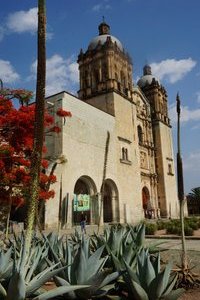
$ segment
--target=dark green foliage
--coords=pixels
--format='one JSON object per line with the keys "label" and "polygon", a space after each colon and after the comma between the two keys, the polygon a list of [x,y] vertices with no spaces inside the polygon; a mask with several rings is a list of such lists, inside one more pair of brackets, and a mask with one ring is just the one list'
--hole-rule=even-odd
{"label": "dark green foliage", "polygon": [[[129,299],[144,299],[148,300],[153,299],[151,295],[152,291],[149,290],[147,280],[150,275],[159,273],[160,262],[158,258],[154,259],[149,253],[157,253],[158,251],[155,245],[153,249],[144,248],[145,243],[145,224],[140,224],[136,226],[129,225],[125,226],[111,226],[107,227],[102,235],[95,234],[90,238],[80,234],[76,231],[74,235],[59,237],[56,233],[51,233],[43,238],[33,237],[31,247],[28,258],[24,260],[24,256],[26,252],[24,248],[24,235],[14,237],[14,242],[10,242],[9,249],[7,252],[0,251],[0,300],[21,300],[30,299],[39,300],[58,299],[62,300],[71,299]],[[50,291],[45,291],[42,287],[48,280],[54,280],[57,287]],[[146,228],[151,228],[154,233],[156,229],[156,224],[150,222]],[[177,292],[173,293],[169,295],[175,298]],[[159,275],[159,281],[165,275]]]}
{"label": "dark green foliage", "polygon": [[[181,224],[179,220],[171,220],[171,221],[166,223],[166,230],[167,234],[170,234],[181,235]],[[192,236],[193,234],[193,230],[196,229],[197,229],[197,223],[194,222],[189,219],[185,219],[185,227],[184,225],[185,235],[188,236]]]}
{"label": "dark green foliage", "polygon": [[153,223],[146,223],[145,226],[145,231],[146,235],[154,235],[157,230],[157,224]]}
{"label": "dark green foliage", "polygon": [[157,230],[161,230],[166,228],[166,222],[159,220],[156,222],[157,226]]}
{"label": "dark green foliage", "polygon": [[126,272],[123,276],[128,288],[128,297],[125,299],[148,300],[157,300],[161,299],[165,300],[169,299],[173,299],[175,300],[179,298],[184,291],[183,289],[172,290],[175,285],[177,278],[176,276],[172,277],[170,276],[171,270],[171,264],[166,265],[166,267],[161,271],[160,264],[160,256],[159,254],[153,262],[150,259],[149,252],[143,250],[138,254],[137,261],[137,269],[135,273],[126,263]]}

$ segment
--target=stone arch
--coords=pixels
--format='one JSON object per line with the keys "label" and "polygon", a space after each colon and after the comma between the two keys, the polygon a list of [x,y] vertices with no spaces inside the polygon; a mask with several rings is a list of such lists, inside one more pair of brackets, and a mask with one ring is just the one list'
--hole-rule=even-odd
{"label": "stone arch", "polygon": [[72,204],[73,210],[73,223],[75,224],[79,224],[82,211],[86,214],[87,218],[87,223],[90,224],[97,224],[98,220],[99,212],[98,204],[97,191],[96,185],[94,181],[91,177],[85,175],[80,177],[79,177],[75,184],[74,189],[74,193],[73,206]]}
{"label": "stone arch", "polygon": [[149,217],[148,216],[148,211],[150,207],[150,195],[149,190],[145,185],[142,190],[142,202],[145,218]]}
{"label": "stone arch", "polygon": [[144,143],[143,142],[143,131],[141,126],[139,124],[137,127],[138,139],[140,144]]}
{"label": "stone arch", "polygon": [[113,180],[111,179],[106,179],[104,184],[104,188],[103,207],[103,220],[105,223],[114,222],[119,222],[119,195],[117,186]]}

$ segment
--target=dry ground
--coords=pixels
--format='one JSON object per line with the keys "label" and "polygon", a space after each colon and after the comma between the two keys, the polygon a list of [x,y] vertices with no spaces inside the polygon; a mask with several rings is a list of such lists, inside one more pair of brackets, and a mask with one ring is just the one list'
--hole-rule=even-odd
{"label": "dry ground", "polygon": [[[200,239],[199,242],[199,251],[190,250],[187,246],[187,250],[189,265],[192,269],[192,272],[199,275],[200,277]],[[181,259],[181,250],[170,249],[163,252],[161,252],[161,257],[164,262],[171,261],[175,262],[174,263],[174,268],[178,265],[180,265]],[[185,294],[178,299],[180,300],[200,300],[200,285],[198,288],[198,286],[191,289],[189,289],[184,293]],[[156,235],[161,236],[166,236],[166,234],[165,230],[160,230],[156,232]],[[200,237],[200,229],[194,231],[193,236],[195,236]],[[186,247],[189,242],[187,244],[187,239],[186,242]],[[163,246],[164,248],[164,243]]]}

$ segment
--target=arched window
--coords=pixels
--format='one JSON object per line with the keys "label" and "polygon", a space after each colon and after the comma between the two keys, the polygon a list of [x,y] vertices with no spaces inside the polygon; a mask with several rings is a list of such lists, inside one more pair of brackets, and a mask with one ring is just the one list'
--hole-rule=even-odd
{"label": "arched window", "polygon": [[127,160],[128,162],[128,149],[124,147],[122,149],[122,160]]}
{"label": "arched window", "polygon": [[173,175],[172,169],[172,165],[170,164],[168,164],[168,173],[169,175]]}
{"label": "arched window", "polygon": [[140,144],[144,143],[143,142],[143,134],[142,129],[140,125],[139,124],[137,128],[138,134],[138,139]]}

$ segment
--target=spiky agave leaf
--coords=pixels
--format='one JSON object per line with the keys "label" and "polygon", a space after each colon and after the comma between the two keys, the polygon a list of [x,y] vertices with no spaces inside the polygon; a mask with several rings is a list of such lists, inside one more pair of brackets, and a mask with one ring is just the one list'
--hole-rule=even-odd
{"label": "spiky agave leaf", "polygon": [[8,289],[7,296],[6,300],[14,300],[12,299],[19,300],[23,300],[25,299],[26,291],[26,286],[23,274],[17,271],[16,271],[12,277],[9,283]]}
{"label": "spiky agave leaf", "polygon": [[71,292],[76,290],[83,289],[88,287],[87,285],[83,285],[77,286],[78,285],[73,286],[73,285],[71,286],[62,286],[54,289],[45,293],[34,298],[32,299],[35,300],[44,300],[55,299],[55,297]]}
{"label": "spiky agave leaf", "polygon": [[11,256],[13,248],[12,245],[5,253],[2,249],[0,252],[0,282],[4,281],[11,277],[12,275],[13,260],[12,260]]}

